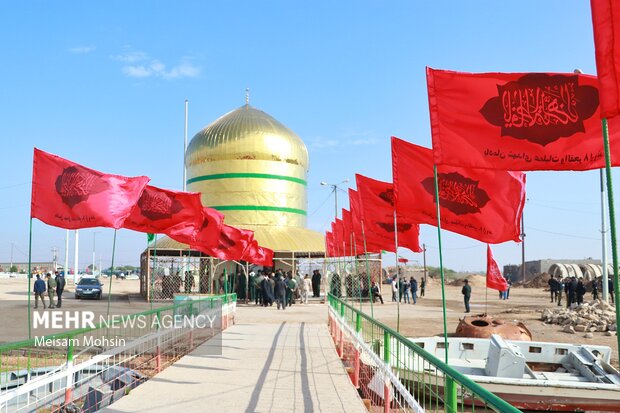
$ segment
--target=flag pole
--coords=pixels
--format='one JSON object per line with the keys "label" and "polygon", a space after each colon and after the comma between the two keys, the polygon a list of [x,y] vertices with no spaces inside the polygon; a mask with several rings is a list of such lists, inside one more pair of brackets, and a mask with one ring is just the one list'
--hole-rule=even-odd
{"label": "flag pole", "polygon": [[396,278],[398,283],[397,287],[398,291],[397,298],[398,298],[397,303],[397,332],[400,332],[400,304],[401,296],[400,285],[401,281],[399,272],[398,257],[398,237],[397,220],[397,216],[395,208],[393,211],[394,223],[395,250],[396,266]]}
{"label": "flag pole", "polygon": [[[29,341],[32,338],[31,333],[31,294],[32,286],[31,288],[32,278],[31,266],[32,262],[32,223],[33,219],[31,216],[29,227],[29,241],[28,264],[28,275],[27,273],[28,281],[28,301],[27,305],[28,309],[27,311],[28,321],[28,337]],[[43,300],[43,306],[45,303]]]}
{"label": "flag pole", "polygon": [[371,312],[371,317],[375,318],[374,317],[374,307],[373,302],[374,300],[372,296],[371,276],[368,263],[368,254],[366,240],[364,222],[365,221],[361,220],[361,224],[363,241],[364,245],[365,263],[366,270],[368,279],[369,291],[370,304]]}
{"label": "flag pole", "polygon": [[601,201],[601,229],[602,251],[602,298],[604,302],[608,303],[609,296],[608,285],[609,276],[608,272],[607,249],[607,231],[605,227],[606,222],[605,221],[606,212],[605,205],[605,187],[604,170],[600,168],[600,179]]}
{"label": "flag pole", "polygon": [[114,229],[113,244],[111,263],[110,274],[109,289],[108,293],[107,314],[107,315],[109,319],[109,315],[112,292],[112,283],[114,263],[115,249],[116,239],[117,233],[117,229]]}
{"label": "flag pole", "polygon": [[[620,327],[620,306],[618,268],[618,259],[616,233],[615,213],[613,199],[613,194],[611,168],[610,150],[609,139],[608,123],[606,118],[602,118],[602,123],[606,169],[606,178],[608,197],[610,224],[613,264],[613,276],[614,298],[616,317],[616,325]],[[617,351],[620,356],[620,335],[617,334]]]}
{"label": "flag pole", "polygon": [[442,247],[441,236],[441,229],[440,206],[439,193],[438,180],[437,167],[435,164],[434,167],[435,198],[437,215],[438,243],[440,270],[441,287],[442,295],[443,328],[444,341],[445,347],[445,362],[448,363],[448,342],[447,331],[446,310],[445,287]]}
{"label": "flag pole", "polygon": [[362,310],[362,284],[361,279],[359,276],[359,272],[357,256],[357,248],[355,238],[355,234],[352,230],[351,235],[351,246],[353,254],[353,258],[355,265],[356,277],[358,286],[359,286],[358,290],[360,309],[361,312]]}

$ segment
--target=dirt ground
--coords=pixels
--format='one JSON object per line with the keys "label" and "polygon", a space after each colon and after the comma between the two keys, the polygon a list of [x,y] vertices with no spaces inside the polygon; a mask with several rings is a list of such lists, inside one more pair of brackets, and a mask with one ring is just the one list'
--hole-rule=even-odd
{"label": "dirt ground", "polygon": [[[612,348],[612,363],[618,365],[617,337],[598,332],[593,333],[594,337],[590,339],[584,337],[585,333],[568,334],[563,332],[561,326],[545,324],[540,319],[541,311],[547,308],[552,309],[558,308],[556,304],[550,302],[550,293],[541,288],[530,288],[512,287],[508,300],[500,300],[496,290],[485,292],[484,281],[472,283],[472,296],[470,302],[471,314],[487,313],[506,321],[515,320],[522,321],[532,333],[534,341],[605,345]],[[425,297],[418,298],[417,305],[400,303],[400,331],[407,337],[423,337],[443,334],[441,295],[441,285],[437,282],[427,287]],[[447,329],[450,334],[455,331],[460,318],[465,317],[461,286],[446,285],[445,290],[447,309]],[[375,317],[393,328],[397,328],[397,305],[391,301],[391,290],[389,285],[382,285],[382,294],[385,304],[376,303],[373,307]],[[366,302],[363,306],[364,311],[370,313],[370,305]],[[589,300],[592,296],[588,293],[584,299]]]}
{"label": "dirt ground", "polygon": [[[28,298],[28,280],[24,278],[0,278],[0,342],[10,342],[28,339],[28,326],[27,322],[28,312],[27,302]],[[139,293],[139,280],[120,280],[112,279],[112,295],[110,305],[110,314],[131,314],[151,309],[151,305],[142,298]],[[63,294],[63,310],[92,310],[98,318],[100,314],[105,315],[107,311],[108,299],[109,279],[102,277],[103,289],[103,296],[102,300],[86,299],[75,299],[73,283],[68,283]],[[153,307],[169,305],[171,303],[157,303]],[[30,300],[34,300],[33,294]]]}
{"label": "dirt ground", "polygon": [[[561,342],[604,345],[612,347],[612,361],[618,365],[617,337],[598,332],[590,339],[585,338],[583,333],[570,334],[562,332],[561,326],[545,324],[539,320],[541,311],[547,308],[557,308],[556,304],[550,302],[550,295],[541,288],[528,288],[512,287],[509,300],[499,300],[496,290],[488,290],[488,300],[485,305],[485,294],[484,281],[478,282],[472,282],[471,314],[488,313],[507,321],[514,320],[521,320],[532,333],[534,341]],[[426,290],[426,296],[418,298],[417,305],[400,303],[400,331],[407,337],[422,337],[443,334],[440,284],[431,280]],[[0,342],[18,341],[27,338],[27,280],[0,278]],[[111,314],[129,314],[149,310],[152,306],[143,300],[139,293],[139,280],[113,280],[112,287]],[[102,279],[104,284],[104,297],[101,301],[93,300],[75,300],[73,286],[69,284],[63,296],[63,309],[72,310],[92,310],[97,314],[105,314],[107,303],[108,279]],[[447,306],[447,327],[449,334],[454,332],[460,318],[465,315],[460,286],[449,286],[445,287]],[[372,310],[377,319],[396,329],[398,306],[391,301],[390,285],[382,285],[382,293],[385,304],[375,303]],[[240,313],[237,321],[244,322],[242,315],[246,317],[259,316],[263,321],[278,320],[282,317],[294,319],[306,318],[302,306],[294,306],[292,310],[275,318],[270,315],[272,309]],[[362,305],[364,312],[371,313],[370,303],[366,302]],[[156,303],[153,307],[170,305],[165,303]],[[321,319],[305,321],[324,322]]]}

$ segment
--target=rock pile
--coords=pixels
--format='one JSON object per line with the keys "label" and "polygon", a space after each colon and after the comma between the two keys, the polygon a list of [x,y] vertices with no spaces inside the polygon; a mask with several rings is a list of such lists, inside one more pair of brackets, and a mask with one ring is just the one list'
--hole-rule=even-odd
{"label": "rock pile", "polygon": [[568,333],[583,332],[587,333],[598,332],[612,332],[609,334],[615,334],[617,328],[614,307],[601,301],[597,300],[588,303],[584,303],[574,309],[561,308],[554,310],[548,309],[542,310],[541,320],[548,324],[555,324],[563,326],[563,331]]}

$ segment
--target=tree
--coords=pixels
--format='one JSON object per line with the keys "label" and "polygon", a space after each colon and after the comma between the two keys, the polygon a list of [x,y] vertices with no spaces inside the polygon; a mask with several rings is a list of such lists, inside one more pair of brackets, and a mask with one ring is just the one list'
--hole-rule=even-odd
{"label": "tree", "polygon": [[9,271],[10,273],[14,273],[18,272],[18,267],[15,265],[14,265],[10,267]]}

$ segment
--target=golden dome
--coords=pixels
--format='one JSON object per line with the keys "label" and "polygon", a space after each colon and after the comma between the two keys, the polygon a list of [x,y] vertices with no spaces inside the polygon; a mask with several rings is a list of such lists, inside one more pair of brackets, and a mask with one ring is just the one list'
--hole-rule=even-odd
{"label": "golden dome", "polygon": [[[323,235],[306,229],[308,153],[305,144],[294,132],[266,113],[247,104],[224,115],[197,133],[189,143],[185,158],[188,191],[201,192],[203,205],[214,208],[224,213],[226,224],[253,230],[260,244],[278,251],[324,251]],[[303,245],[296,245],[290,240],[293,234],[298,240]]]}
{"label": "golden dome", "polygon": [[261,160],[295,165],[303,168],[304,179],[308,168],[308,153],[305,144],[293,131],[266,113],[247,104],[222,116],[196,134],[188,145],[185,161],[188,169],[206,162],[233,160]]}

